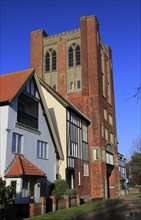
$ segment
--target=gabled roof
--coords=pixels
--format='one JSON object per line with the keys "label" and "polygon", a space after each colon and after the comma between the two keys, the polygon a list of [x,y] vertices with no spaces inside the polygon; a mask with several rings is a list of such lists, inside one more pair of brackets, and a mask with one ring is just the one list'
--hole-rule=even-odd
{"label": "gabled roof", "polygon": [[73,110],[74,111],[83,118],[89,122],[87,123],[90,123],[90,119],[85,115],[73,104],[66,98],[60,94],[47,84],[43,81],[40,79],[39,80],[41,85],[55,98],[57,99],[55,100],[58,100],[65,108],[69,108]]}
{"label": "gabled roof", "polygon": [[33,74],[34,70],[33,68],[29,69],[16,72],[10,73],[11,74],[0,75],[0,102],[8,102],[14,99],[14,98],[18,93],[24,85],[28,78]]}
{"label": "gabled roof", "polygon": [[14,160],[6,173],[5,177],[14,177],[31,176],[36,176],[45,177],[46,175],[43,171],[38,168],[29,161],[22,155],[16,155]]}
{"label": "gabled roof", "polygon": [[64,157],[61,145],[60,145],[54,129],[53,125],[49,112],[46,101],[45,101],[44,97],[39,80],[35,71],[33,68],[31,68],[29,69],[20,71],[0,76],[0,104],[2,105],[6,103],[7,104],[13,100],[16,96],[20,94],[24,88],[24,87],[29,79],[30,80],[33,76],[34,77],[41,100],[42,106],[44,109],[44,115],[45,117],[50,130],[51,135],[56,148],[58,154],[60,158],[60,159],[64,159]]}

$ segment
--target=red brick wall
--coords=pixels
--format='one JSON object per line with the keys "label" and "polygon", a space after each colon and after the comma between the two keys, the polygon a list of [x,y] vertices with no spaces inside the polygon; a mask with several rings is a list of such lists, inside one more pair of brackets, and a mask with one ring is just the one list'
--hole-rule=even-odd
{"label": "red brick wall", "polygon": [[[82,196],[85,195],[90,195],[90,177],[88,176],[84,176],[84,162],[83,162],[80,160],[75,160],[75,184],[74,182],[75,186],[75,187],[77,190],[78,195]],[[78,173],[80,170],[81,176],[80,185],[78,185]]]}
{"label": "red brick wall", "polygon": [[43,37],[45,34],[46,33],[42,30],[37,30],[39,31],[35,31],[31,32],[31,38],[30,55],[30,67],[35,68],[35,69],[37,72],[39,77],[42,78],[43,78]]}
{"label": "red brick wall", "polygon": [[42,213],[41,210],[41,203],[30,203],[30,212],[29,216],[31,217],[39,215]]}

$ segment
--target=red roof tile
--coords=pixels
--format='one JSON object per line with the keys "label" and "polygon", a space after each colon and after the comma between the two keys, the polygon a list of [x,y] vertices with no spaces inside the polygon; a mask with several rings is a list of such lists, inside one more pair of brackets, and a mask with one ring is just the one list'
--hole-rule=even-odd
{"label": "red roof tile", "polygon": [[13,99],[19,91],[26,81],[31,74],[33,73],[34,69],[32,68],[30,69],[24,70],[7,74],[3,75],[0,75],[0,102],[9,101]]}
{"label": "red roof tile", "polygon": [[5,177],[19,177],[24,175],[25,176],[42,176],[42,177],[46,175],[46,174],[30,162],[22,155],[16,155],[14,160],[12,164],[6,174]]}

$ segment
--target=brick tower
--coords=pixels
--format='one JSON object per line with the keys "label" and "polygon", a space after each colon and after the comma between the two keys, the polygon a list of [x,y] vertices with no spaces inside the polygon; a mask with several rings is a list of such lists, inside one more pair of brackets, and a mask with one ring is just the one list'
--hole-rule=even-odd
{"label": "brick tower", "polygon": [[90,178],[91,197],[98,198],[113,198],[118,196],[119,185],[118,172],[118,155],[117,144],[116,125],[113,82],[112,61],[112,53],[110,47],[104,44],[100,37],[99,28],[99,24],[95,16],[85,16],[80,18],[80,29],[77,29],[50,36],[43,30],[38,30],[31,33],[31,53],[30,66],[35,68],[40,78],[41,78],[47,83],[61,94],[66,97],[90,119],[91,123],[89,127]]}

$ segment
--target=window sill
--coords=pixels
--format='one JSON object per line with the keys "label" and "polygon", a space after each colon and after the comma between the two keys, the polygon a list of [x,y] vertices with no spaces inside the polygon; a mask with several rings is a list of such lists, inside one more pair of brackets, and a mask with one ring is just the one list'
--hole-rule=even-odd
{"label": "window sill", "polygon": [[33,128],[27,125],[17,122],[16,124],[15,122],[15,127],[17,127],[30,132],[34,133],[38,135],[42,134],[41,133],[38,129]]}
{"label": "window sill", "polygon": [[23,155],[23,153],[13,152],[12,153],[12,154],[19,155]]}
{"label": "window sill", "polygon": [[46,74],[51,73],[52,73],[56,72],[57,74],[57,69],[55,70],[51,70],[43,72]]}
{"label": "window sill", "polygon": [[91,162],[96,162],[97,163],[101,161],[100,159],[96,159]]}
{"label": "window sill", "polygon": [[66,67],[69,69],[74,69],[78,67],[81,67],[81,64],[79,64],[75,65],[77,64],[70,66]]}
{"label": "window sill", "polygon": [[45,158],[37,157],[37,159],[44,160],[48,160],[48,158]]}
{"label": "window sill", "polygon": [[81,95],[82,89],[82,88],[78,89],[73,90],[75,89],[69,90],[67,90],[67,94],[73,94],[78,93],[76,94],[80,93]]}

